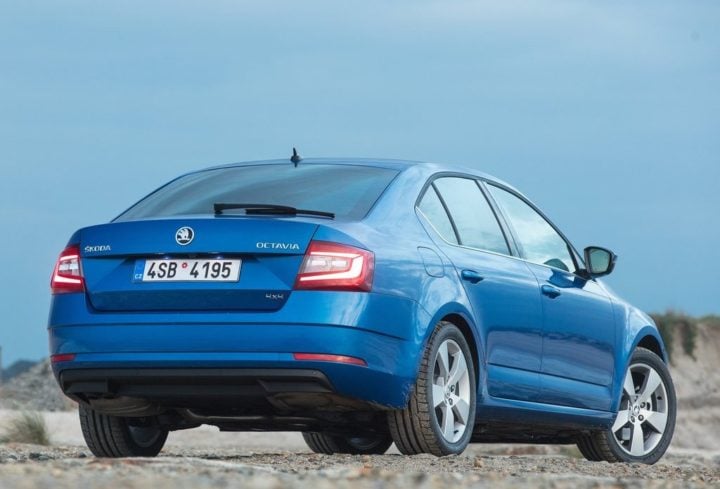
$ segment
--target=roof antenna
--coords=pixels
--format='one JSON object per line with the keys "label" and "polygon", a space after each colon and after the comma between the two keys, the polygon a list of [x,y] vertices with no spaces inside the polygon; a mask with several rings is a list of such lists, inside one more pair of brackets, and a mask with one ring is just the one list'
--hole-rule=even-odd
{"label": "roof antenna", "polygon": [[296,168],[298,164],[302,159],[300,155],[299,155],[295,147],[293,147],[293,154],[290,159]]}

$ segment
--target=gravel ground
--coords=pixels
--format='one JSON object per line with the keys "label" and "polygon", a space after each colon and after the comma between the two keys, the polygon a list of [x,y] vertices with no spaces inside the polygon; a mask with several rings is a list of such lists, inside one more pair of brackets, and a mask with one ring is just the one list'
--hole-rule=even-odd
{"label": "gravel ground", "polygon": [[565,447],[502,446],[474,445],[460,456],[437,458],[427,455],[408,457],[397,454],[378,456],[330,456],[313,454],[306,451],[281,451],[268,449],[269,443],[264,446],[236,448],[185,448],[171,445],[155,459],[96,459],[85,448],[66,446],[45,447],[15,444],[0,445],[0,487],[7,488],[143,488],[161,489],[242,487],[253,488],[299,487],[316,489],[333,488],[384,488],[499,487],[521,487],[582,489],[603,487],[622,488],[675,488],[720,487],[720,454],[671,453],[655,466],[591,463],[573,456],[573,451]]}

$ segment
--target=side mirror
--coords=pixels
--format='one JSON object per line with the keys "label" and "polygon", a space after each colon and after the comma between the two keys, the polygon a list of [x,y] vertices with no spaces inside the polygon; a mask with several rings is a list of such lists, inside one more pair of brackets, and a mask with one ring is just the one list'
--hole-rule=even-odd
{"label": "side mirror", "polygon": [[593,246],[589,246],[584,249],[584,255],[588,274],[592,277],[597,277],[610,274],[613,270],[616,264],[617,256],[611,251],[604,248]]}

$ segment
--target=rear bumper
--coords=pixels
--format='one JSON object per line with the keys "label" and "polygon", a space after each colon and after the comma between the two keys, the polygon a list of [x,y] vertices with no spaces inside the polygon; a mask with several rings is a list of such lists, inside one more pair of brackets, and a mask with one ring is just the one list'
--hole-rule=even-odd
{"label": "rear bumper", "polygon": [[[238,405],[238,399],[262,386],[263,376],[286,372],[315,372],[324,379],[320,384],[329,392],[317,392],[320,396],[306,396],[299,401],[320,409],[330,400],[347,408],[355,400],[370,409],[405,407],[415,380],[426,320],[411,301],[372,294],[318,293],[327,299],[324,306],[326,322],[305,322],[306,318],[321,319],[316,311],[298,315],[297,305],[288,304],[280,311],[272,313],[98,313],[88,306],[82,293],[54,297],[49,328],[51,354],[73,353],[74,360],[55,363],[53,369],[64,391],[75,398],[93,394],[89,387],[99,389],[96,397],[133,397],[150,399],[151,394],[164,390],[172,394],[162,401],[164,405],[212,406],[225,401]],[[318,353],[349,356],[365,360],[367,366],[319,361],[296,361],[292,353]],[[270,393],[274,400],[298,393],[298,386],[288,381],[285,392]],[[210,370],[225,372],[213,381],[206,377]],[[356,303],[358,295],[364,303],[362,308],[347,308]],[[110,372],[101,380],[93,379],[98,371]],[[282,381],[270,385],[276,391],[283,388]],[[268,393],[255,391],[255,398],[268,397]],[[129,373],[133,369],[144,373],[133,378]],[[107,383],[107,392],[103,392],[98,381]],[[81,382],[86,382],[84,393]]]}
{"label": "rear bumper", "polygon": [[373,406],[342,398],[335,393],[332,384],[321,371],[304,369],[159,368],[95,369],[82,368],[61,370],[58,381],[64,393],[77,401],[88,404],[97,411],[116,416],[144,416],[159,415],[170,411],[187,418],[200,415],[234,417],[232,424],[237,426],[241,419],[254,429],[259,422],[272,426],[271,420],[283,420],[285,425],[294,419],[293,414],[305,414],[324,410],[335,411],[343,406],[346,410],[373,411]]}
{"label": "rear bumper", "polygon": [[[366,356],[368,367],[321,361],[296,361],[291,353],[193,352],[127,352],[123,353],[77,353],[74,360],[55,363],[52,368],[64,393],[78,400],[91,398],[130,397],[150,400],[167,407],[208,407],[254,405],[262,399],[272,396],[277,399],[304,394],[334,394],[336,406],[330,405],[327,396],[309,396],[299,404],[309,408],[345,409],[355,401],[365,403],[369,409],[386,408],[399,408],[405,406],[414,381],[415,366],[408,361],[386,368]],[[363,353],[353,349],[354,357]]]}

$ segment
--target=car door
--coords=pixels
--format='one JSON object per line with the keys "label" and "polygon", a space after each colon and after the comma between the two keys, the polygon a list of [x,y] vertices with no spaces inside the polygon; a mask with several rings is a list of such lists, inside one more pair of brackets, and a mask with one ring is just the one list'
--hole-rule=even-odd
{"label": "car door", "polygon": [[508,242],[493,211],[475,179],[456,177],[436,178],[427,189],[418,207],[420,211],[431,223],[443,240],[436,240],[441,249],[454,265],[471,304],[479,330],[484,341],[488,392],[493,397],[531,401],[536,400],[539,392],[539,372],[541,367],[542,329],[541,303],[537,282],[522,260],[512,257]]}
{"label": "car door", "polygon": [[614,369],[616,331],[611,300],[600,285],[591,279],[583,278],[578,272],[581,265],[579,259],[567,241],[546,218],[529,203],[510,190],[488,183],[486,187],[506,218],[520,252],[540,284],[543,309],[542,358],[539,401],[546,403],[600,410],[611,410],[611,387]]}

